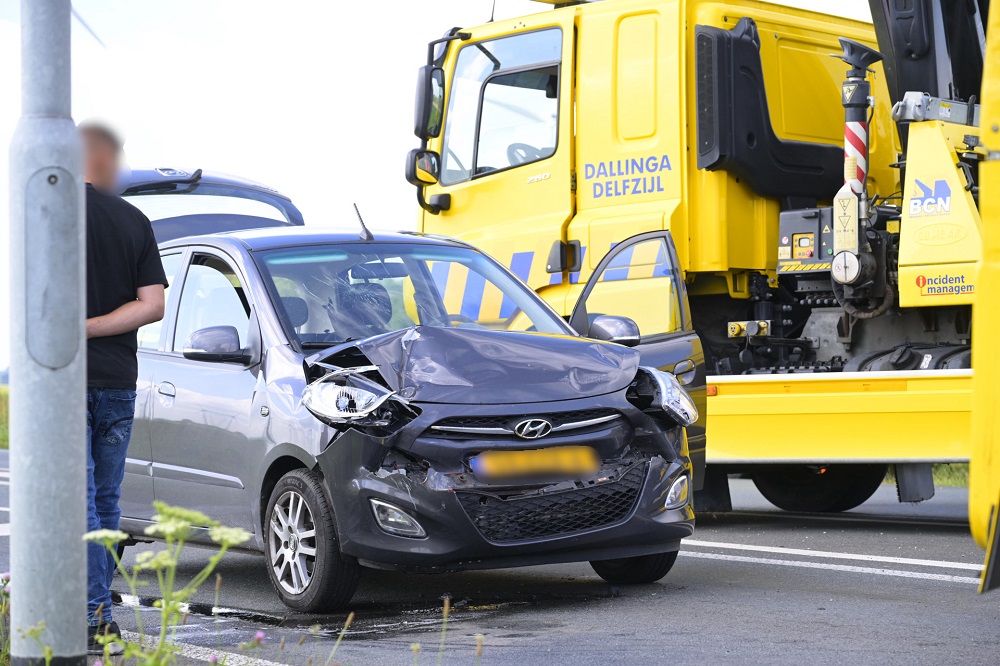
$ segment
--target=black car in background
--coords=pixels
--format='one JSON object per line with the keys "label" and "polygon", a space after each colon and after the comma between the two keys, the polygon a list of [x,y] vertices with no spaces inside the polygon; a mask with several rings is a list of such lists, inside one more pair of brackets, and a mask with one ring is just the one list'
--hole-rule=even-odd
{"label": "black car in background", "polygon": [[186,236],[248,229],[303,225],[303,216],[288,197],[266,186],[244,178],[210,172],[172,168],[135,169],[124,176],[122,195],[125,200],[139,208],[151,220],[155,236],[160,243]]}

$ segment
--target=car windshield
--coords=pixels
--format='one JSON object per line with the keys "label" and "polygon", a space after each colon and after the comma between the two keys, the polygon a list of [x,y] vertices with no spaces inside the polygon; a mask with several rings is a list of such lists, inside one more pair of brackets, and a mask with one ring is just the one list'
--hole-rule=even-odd
{"label": "car windshield", "polygon": [[492,260],[470,248],[421,244],[344,243],[293,247],[254,252],[255,259],[265,279],[289,337],[304,346],[325,346],[349,340],[361,339],[418,325],[426,326],[536,332],[554,334],[572,334],[570,328],[531,291]]}

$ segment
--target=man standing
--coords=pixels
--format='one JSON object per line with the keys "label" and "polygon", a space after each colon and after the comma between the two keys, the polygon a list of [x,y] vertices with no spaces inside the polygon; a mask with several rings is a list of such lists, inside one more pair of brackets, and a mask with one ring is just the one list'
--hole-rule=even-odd
{"label": "man standing", "polygon": [[[119,529],[119,500],[135,409],[137,370],[137,328],[163,318],[165,277],[150,222],[138,209],[115,195],[122,143],[114,132],[100,123],[81,123],[80,130],[84,141],[87,218],[87,249],[88,425],[88,530]],[[101,544],[88,543],[88,615],[90,651],[98,654],[104,647],[95,640],[97,634],[119,634],[117,624],[112,620],[110,587],[115,571],[114,559]]]}

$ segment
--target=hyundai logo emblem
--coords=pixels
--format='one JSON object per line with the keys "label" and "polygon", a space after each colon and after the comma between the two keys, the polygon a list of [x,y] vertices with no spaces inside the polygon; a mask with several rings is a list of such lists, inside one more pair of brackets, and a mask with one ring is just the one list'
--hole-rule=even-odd
{"label": "hyundai logo emblem", "polygon": [[536,439],[541,438],[549,434],[553,428],[552,424],[548,420],[537,418],[522,420],[514,428],[515,434],[524,439]]}

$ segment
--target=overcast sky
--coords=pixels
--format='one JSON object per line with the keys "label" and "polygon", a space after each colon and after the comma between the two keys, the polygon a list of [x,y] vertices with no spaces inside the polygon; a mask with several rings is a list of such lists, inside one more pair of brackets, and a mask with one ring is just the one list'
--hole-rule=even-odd
{"label": "overcast sky", "polygon": [[[223,0],[174,0],[170,2],[141,2],[121,0],[74,0],[74,6],[106,45],[106,49],[73,21],[73,116],[78,120],[96,115],[114,122],[125,133],[128,162],[135,167],[172,167],[224,171],[257,180],[288,194],[304,213],[307,224],[355,226],[352,202],[357,202],[370,228],[411,229],[415,226],[415,194],[402,175],[404,153],[418,142],[412,134],[412,104],[416,69],[424,62],[427,42],[454,26],[474,26],[489,20],[493,0],[440,0],[363,2]],[[17,0],[0,0],[0,146],[7,147],[20,114],[20,50]],[[0,156],[0,370],[9,361],[8,158]],[[790,4],[843,13],[853,18],[868,18],[867,0],[786,0]],[[496,18],[506,18],[547,9],[546,5],[526,0],[496,0]]]}

